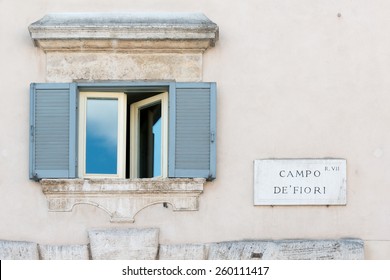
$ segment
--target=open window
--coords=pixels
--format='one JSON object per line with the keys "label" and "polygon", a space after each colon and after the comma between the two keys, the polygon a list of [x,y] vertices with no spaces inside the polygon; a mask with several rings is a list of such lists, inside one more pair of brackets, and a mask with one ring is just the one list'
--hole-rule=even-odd
{"label": "open window", "polygon": [[30,151],[30,178],[38,180],[44,178],[145,178],[160,177],[183,178],[215,178],[216,165],[215,154],[216,96],[215,83],[139,83],[130,82],[126,83],[101,83],[31,84]]}
{"label": "open window", "polygon": [[[88,178],[142,178],[167,177],[168,131],[168,92],[162,93],[134,102],[134,94],[130,93],[100,92],[79,92],[78,133],[78,171],[79,177]],[[129,102],[126,101],[129,94]]]}
{"label": "open window", "polygon": [[79,177],[86,178],[92,178],[101,177],[106,178],[110,177],[115,178],[125,178],[126,128],[126,95],[122,93],[81,92],[79,95],[78,134],[78,171]]}
{"label": "open window", "polygon": [[131,104],[130,109],[130,178],[136,178],[167,177],[168,167],[167,161],[168,157],[168,93],[166,92]]}

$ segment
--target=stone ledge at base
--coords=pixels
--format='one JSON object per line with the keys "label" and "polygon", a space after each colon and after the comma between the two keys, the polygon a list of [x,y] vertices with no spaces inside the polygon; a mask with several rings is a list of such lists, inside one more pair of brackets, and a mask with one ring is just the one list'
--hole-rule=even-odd
{"label": "stone ledge at base", "polygon": [[202,244],[172,244],[170,245],[160,245],[159,250],[159,260],[207,260],[207,249],[206,245]]}
{"label": "stone ledge at base", "polygon": [[[359,239],[313,240],[280,240],[274,241],[264,240],[242,241],[233,241],[203,244],[158,244],[159,230],[151,228],[143,229],[113,229],[89,230],[90,245],[39,245],[41,259],[50,260],[92,259],[97,260],[191,260],[254,260],[258,259],[267,260],[364,260],[364,242]],[[35,260],[39,259],[37,243],[12,241],[0,241],[0,259],[27,260]]]}
{"label": "stone ledge at base", "polygon": [[252,259],[275,260],[359,260],[364,259],[364,244],[362,240],[356,239],[340,239],[338,240],[290,240],[268,241],[244,241],[228,242],[214,243],[209,245],[208,260],[248,260]]}
{"label": "stone ledge at base", "polygon": [[16,241],[0,240],[0,260],[38,260],[39,258],[38,248],[37,243],[30,242]]}
{"label": "stone ledge at base", "polygon": [[89,234],[91,253],[92,259],[97,260],[155,260],[157,257],[159,241],[159,229],[153,228],[140,229],[126,228],[121,229],[119,228],[115,228],[111,229],[91,230],[87,233]]}
{"label": "stone ledge at base", "polygon": [[90,258],[89,250],[88,245],[43,245],[39,244],[39,250],[40,256],[42,260],[89,260]]}

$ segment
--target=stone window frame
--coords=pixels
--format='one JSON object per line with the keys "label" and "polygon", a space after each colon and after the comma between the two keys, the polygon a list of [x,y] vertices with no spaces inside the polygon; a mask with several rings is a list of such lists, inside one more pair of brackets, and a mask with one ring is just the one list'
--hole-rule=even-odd
{"label": "stone window frame", "polygon": [[[202,55],[209,47],[214,47],[219,35],[219,27],[202,14],[196,13],[63,13],[47,15],[29,26],[30,35],[35,45],[46,53],[46,82],[67,82],[80,81],[87,82],[120,80],[169,80],[191,82],[198,82],[202,80]],[[117,179],[100,178],[96,179],[43,179],[39,182],[48,201],[49,211],[71,211],[76,204],[88,204],[102,209],[109,214],[111,222],[134,222],[135,215],[144,208],[158,203],[171,204],[174,211],[195,211],[199,210],[198,199],[203,190],[206,180],[202,178],[164,178],[142,179]],[[130,61],[137,67],[147,66],[158,60],[166,71],[164,76],[157,75],[149,69],[140,76],[126,76],[128,69],[109,71],[99,75],[94,74],[88,75],[88,70],[76,61],[82,61],[86,66],[97,57],[102,63],[113,62]],[[62,74],[58,74],[59,69],[67,69]]]}

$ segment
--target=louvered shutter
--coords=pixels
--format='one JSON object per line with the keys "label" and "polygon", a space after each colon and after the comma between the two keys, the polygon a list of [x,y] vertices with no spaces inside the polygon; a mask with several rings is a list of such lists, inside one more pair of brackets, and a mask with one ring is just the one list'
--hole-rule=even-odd
{"label": "louvered shutter", "polygon": [[169,104],[169,158],[168,163],[169,177],[206,178],[210,180],[215,178],[216,174],[216,83],[175,83],[175,89],[170,89]]}
{"label": "louvered shutter", "polygon": [[75,83],[59,84],[54,84],[50,83],[46,84],[32,83],[30,89],[30,178],[36,180],[44,178],[74,178],[76,175],[76,93],[77,89]]}

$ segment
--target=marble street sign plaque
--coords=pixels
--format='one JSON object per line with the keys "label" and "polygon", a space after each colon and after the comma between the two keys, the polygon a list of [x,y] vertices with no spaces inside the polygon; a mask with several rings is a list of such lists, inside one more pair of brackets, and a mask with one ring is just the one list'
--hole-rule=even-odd
{"label": "marble street sign plaque", "polygon": [[265,159],[263,160],[255,160],[254,165],[254,205],[346,205],[346,159]]}

